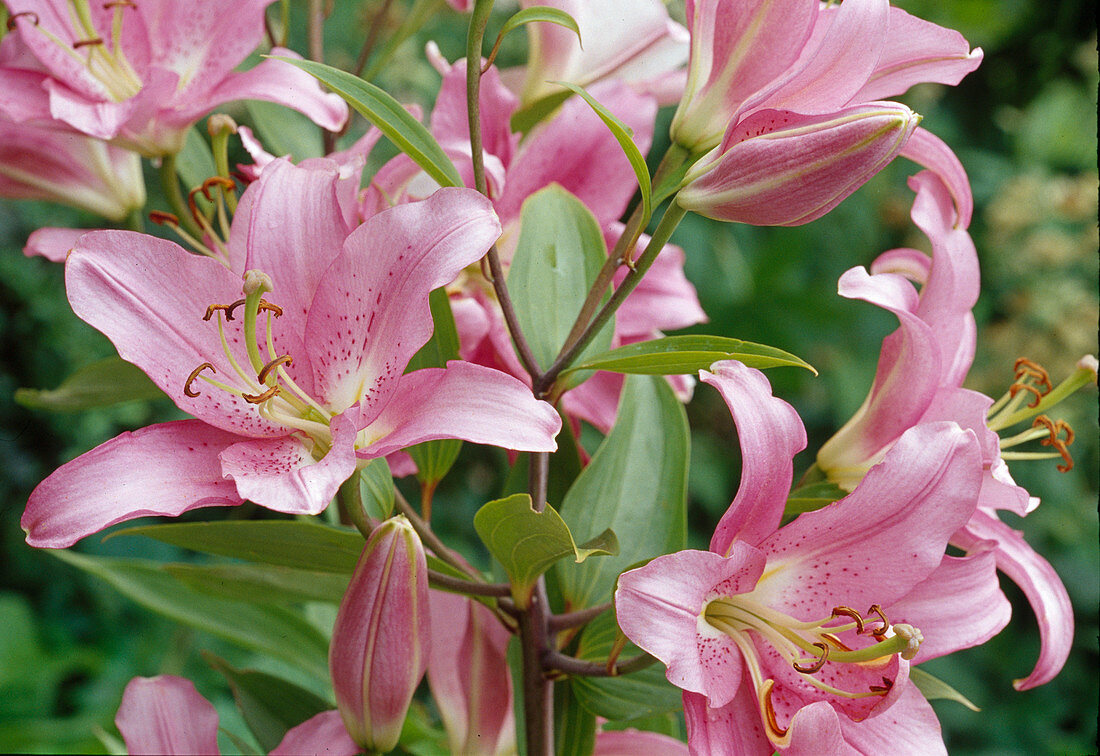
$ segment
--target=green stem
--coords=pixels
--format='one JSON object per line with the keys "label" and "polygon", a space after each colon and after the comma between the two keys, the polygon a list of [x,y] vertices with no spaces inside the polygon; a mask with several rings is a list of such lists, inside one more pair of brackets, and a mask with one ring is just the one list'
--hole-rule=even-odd
{"label": "green stem", "polygon": [[367,36],[358,56],[354,70],[357,76],[361,75],[382,29],[384,21],[394,0],[384,0],[377,12],[373,14]]}
{"label": "green stem", "polygon": [[126,227],[130,230],[138,232],[145,232],[143,209],[141,208],[136,208],[131,211],[126,220]]}
{"label": "green stem", "polygon": [[472,580],[484,583],[484,578],[448,547],[442,541],[402,495],[400,491],[395,488],[395,506],[406,517],[425,545],[441,560],[462,573],[470,576]]}
{"label": "green stem", "polygon": [[202,230],[192,216],[181,191],[177,175],[176,154],[170,154],[162,157],[159,172],[163,191],[166,199],[173,212],[178,218],[181,224],[191,235],[201,239],[202,235]]}
{"label": "green stem", "polygon": [[362,78],[368,81],[372,81],[389,61],[401,44],[423,26],[427,19],[436,13],[443,5],[443,0],[417,0],[413,7],[399,28],[393,33],[388,35],[386,43],[379,54],[363,74]]}

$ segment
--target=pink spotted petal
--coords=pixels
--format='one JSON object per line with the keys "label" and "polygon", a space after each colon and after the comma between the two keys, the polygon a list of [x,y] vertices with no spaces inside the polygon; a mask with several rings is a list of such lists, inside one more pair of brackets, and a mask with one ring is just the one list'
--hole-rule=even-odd
{"label": "pink spotted petal", "polygon": [[729,704],[719,708],[710,708],[705,696],[687,691],[683,692],[683,707],[686,723],[689,751],[692,756],[753,756],[774,751],[774,746],[768,738],[760,713],[755,691],[749,673],[744,670],[736,696]]}
{"label": "pink spotted petal", "polygon": [[242,438],[195,420],[185,420],[155,425],[124,433],[65,464],[40,483],[31,494],[21,522],[30,545],[42,548],[66,548],[84,537],[117,523],[144,516],[176,516],[197,507],[238,505],[242,502],[231,481],[223,479],[217,455]]}
{"label": "pink spotted petal", "polygon": [[741,482],[735,498],[715,529],[710,545],[711,551],[725,555],[737,540],[756,545],[778,528],[793,477],[793,456],[806,447],[805,429],[796,411],[786,402],[773,396],[770,384],[761,372],[733,360],[715,363],[709,372],[700,370],[700,379],[718,389],[730,410],[737,427],[743,461]]}
{"label": "pink spotted petal", "polygon": [[222,473],[235,481],[237,490],[241,497],[272,510],[296,514],[318,514],[326,508],[341,484],[351,476],[356,466],[354,443],[358,411],[354,409],[332,420],[332,448],[318,461],[295,435],[278,438],[246,440],[229,447],[220,455]]}
{"label": "pink spotted petal", "polygon": [[289,730],[277,746],[270,752],[270,756],[356,756],[360,750],[348,733],[338,710],[334,709],[316,715]]}
{"label": "pink spotted petal", "polygon": [[761,602],[803,620],[815,620],[830,614],[834,606],[851,606],[861,610],[876,603],[884,606],[905,596],[940,564],[949,538],[974,514],[982,475],[980,448],[972,433],[950,423],[923,424],[907,431],[879,464],[869,470],[853,494],[822,509],[802,515],[763,542],[760,547],[768,556],[768,572],[755,591]]}
{"label": "pink spotted petal", "polygon": [[822,700],[801,708],[794,716],[789,724],[790,746],[780,752],[787,756],[857,756],[861,753],[844,741],[841,728],[841,720],[834,708]]}
{"label": "pink spotted petal", "polygon": [[989,546],[984,541],[994,541],[993,552],[998,568],[1019,586],[1029,601],[1038,621],[1041,643],[1039,658],[1029,676],[1013,681],[1016,690],[1026,690],[1048,682],[1055,677],[1064,665],[1072,647],[1074,623],[1072,606],[1064,585],[1050,564],[1027,544],[1021,533],[1002,523],[994,514],[979,509],[962,530],[952,537],[952,543],[966,549]]}
{"label": "pink spotted petal", "polygon": [[713,627],[702,618],[706,603],[715,598],[751,591],[765,568],[764,555],[744,542],[734,542],[727,558],[711,552],[687,550],[658,557],[642,567],[621,574],[615,594],[616,615],[620,627],[628,639],[666,664],[668,681],[682,689],[705,695],[711,707],[721,707],[732,701],[741,685],[742,653],[729,636]]}
{"label": "pink spotted petal", "polygon": [[441,189],[424,201],[400,205],[372,216],[347,237],[343,252],[332,262],[322,279],[309,312],[307,327],[316,396],[337,411],[362,401],[368,423],[382,409],[413,354],[430,338],[433,327],[428,301],[429,292],[451,282],[463,268],[481,258],[500,234],[500,225],[487,198],[469,189]]}
{"label": "pink spotted petal", "polygon": [[428,440],[444,438],[454,438],[521,451],[552,451],[556,449],[554,438],[560,429],[561,419],[551,405],[535,399],[527,386],[515,378],[496,370],[460,361],[450,361],[445,369],[438,368],[419,370],[401,377],[384,408],[364,429],[368,445],[359,455],[374,458]]}
{"label": "pink spotted petal", "polygon": [[909,756],[937,756],[946,754],[939,722],[931,706],[913,685],[905,685],[894,704],[874,717],[858,722],[840,718],[844,739],[860,754],[884,753],[903,754]]}
{"label": "pink spotted petal", "polygon": [[165,675],[149,678],[135,677],[127,684],[115,721],[124,740],[129,754],[163,754],[186,756],[217,754],[218,715],[212,704],[199,694],[191,681],[180,677]]}

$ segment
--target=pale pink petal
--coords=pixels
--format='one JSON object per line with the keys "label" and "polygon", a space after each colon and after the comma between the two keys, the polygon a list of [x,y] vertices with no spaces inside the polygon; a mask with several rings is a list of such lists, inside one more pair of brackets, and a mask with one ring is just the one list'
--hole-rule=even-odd
{"label": "pale pink petal", "polygon": [[[602,227],[619,218],[637,189],[637,179],[629,162],[612,134],[587,103],[581,97],[573,97],[564,104],[558,114],[529,136],[508,168],[503,195],[496,203],[496,208],[504,224],[519,217],[521,205],[528,196],[551,183],[558,183],[577,197],[591,210]],[[638,94],[625,85],[617,82],[607,82],[592,87],[590,94],[633,130],[633,140],[643,155],[648,152],[652,139],[657,106],[655,100]]]}
{"label": "pale pink petal", "polygon": [[611,731],[606,730],[596,733],[595,746],[592,756],[638,756],[642,754],[649,756],[687,756],[689,752],[687,744],[670,736],[655,732],[631,729]]}
{"label": "pale pink petal", "polygon": [[212,704],[199,694],[191,681],[180,677],[164,675],[150,678],[135,677],[127,685],[115,719],[116,724],[126,744],[128,753],[134,756],[141,754],[166,754],[184,756],[217,754],[218,715]]}
{"label": "pale pink petal", "polygon": [[561,407],[566,415],[572,418],[585,421],[605,434],[609,432],[614,424],[624,381],[624,375],[600,371],[588,378],[584,383],[565,394],[561,401]]}
{"label": "pale pink petal", "polygon": [[460,361],[450,361],[445,369],[434,368],[415,371],[400,378],[384,408],[364,429],[368,444],[359,455],[374,458],[428,440],[444,438],[454,438],[521,451],[552,451],[556,449],[555,436],[560,429],[561,419],[551,405],[535,399],[526,385],[511,376],[493,369]]}
{"label": "pale pink petal", "polygon": [[90,229],[51,228],[39,228],[30,235],[24,248],[24,254],[29,257],[40,256],[52,262],[62,263],[82,235]]}
{"label": "pale pink petal", "polygon": [[985,540],[994,542],[993,552],[998,568],[1019,586],[1029,601],[1038,621],[1041,641],[1040,655],[1034,668],[1028,676],[1014,681],[1016,690],[1026,690],[1048,682],[1055,677],[1064,665],[1072,648],[1074,623],[1072,606],[1064,585],[1050,564],[1027,544],[1021,533],[1007,526],[989,512],[978,510],[962,530],[952,536],[951,543],[967,549],[975,547],[986,548]]}
{"label": "pale pink petal", "polygon": [[810,620],[828,616],[834,606],[886,605],[905,596],[940,564],[950,536],[974,514],[982,473],[980,450],[972,433],[950,423],[923,424],[906,432],[878,465],[870,469],[852,495],[815,512],[805,513],[767,539],[759,546],[768,556],[768,572],[755,591],[763,604],[786,612],[797,619]]}
{"label": "pale pink petal", "polygon": [[[956,214],[954,218],[947,214],[948,224],[966,231],[971,221],[973,210],[973,197],[968,178],[964,168],[956,155],[943,141],[922,127],[918,127],[902,150],[901,155],[932,171],[944,184],[954,201]],[[929,183],[927,179],[918,181],[919,175],[910,179],[910,185],[917,192],[914,182],[919,186]]]}
{"label": "pale pink petal", "polygon": [[966,75],[977,68],[984,56],[980,48],[971,51],[967,42],[957,31],[945,28],[916,17],[897,7],[891,7],[884,47],[874,70],[863,87],[852,99],[859,101],[885,99],[902,94],[915,84],[925,82],[936,82],[954,86]]}
{"label": "pale pink petal", "polygon": [[[213,387],[200,380],[195,381],[196,398],[184,395],[184,387],[191,372],[207,361],[216,367],[215,379],[239,384],[219,339],[216,319],[204,322],[207,305],[232,303],[242,296],[241,279],[214,259],[190,254],[169,241],[128,231],[95,231],[83,235],[66,262],[66,290],[74,313],[110,338],[122,358],[140,367],[181,409],[210,424],[241,435],[257,437],[285,435],[285,429],[261,418],[254,407],[235,395]],[[225,333],[238,364],[248,366],[239,318],[226,324]]]}
{"label": "pale pink petal", "polygon": [[39,484],[31,494],[21,522],[30,545],[42,548],[66,548],[84,537],[117,523],[143,516],[176,516],[197,507],[238,505],[242,502],[231,481],[223,479],[217,455],[242,438],[195,420],[185,420],[155,425],[124,433],[63,465]]}
{"label": "pale pink petal", "polygon": [[[4,67],[0,63],[0,113],[15,123],[33,122],[37,124],[50,121],[49,96],[45,86],[46,74],[35,71]],[[17,35],[7,34],[0,41],[0,52],[9,51],[11,42],[17,40]]]}
{"label": "pale pink petal", "polygon": [[845,742],[841,729],[841,719],[834,708],[824,701],[817,701],[802,708],[795,714],[789,725],[790,746],[779,751],[787,756],[857,756],[861,753]]}
{"label": "pale pink petal", "polygon": [[715,363],[709,371],[700,371],[700,380],[713,386],[722,394],[737,427],[743,463],[741,481],[735,498],[718,523],[709,546],[715,553],[726,554],[737,540],[756,545],[778,528],[793,478],[793,456],[806,447],[806,433],[799,415],[788,403],[772,395],[770,384],[761,372],[732,360]]}
{"label": "pale pink petal", "polygon": [[616,617],[623,633],[639,647],[661,660],[667,667],[666,678],[682,690],[704,694],[712,707],[721,707],[733,700],[741,684],[743,663],[740,649],[729,636],[709,624],[703,617],[706,604],[715,598],[750,592],[765,569],[764,555],[744,542],[734,542],[727,558],[711,552],[687,550],[658,557],[643,567],[620,574],[615,596]]}
{"label": "pale pink petal", "polygon": [[288,730],[281,742],[270,752],[270,756],[355,756],[360,753],[360,749],[348,734],[338,710],[334,709],[317,714],[304,722]]}
{"label": "pale pink petal", "polygon": [[931,706],[913,685],[905,685],[894,704],[877,715],[860,722],[853,722],[844,718],[840,718],[844,739],[862,754],[888,753],[903,756],[938,756],[947,753],[943,743],[940,724]]}
{"label": "pale pink petal", "polygon": [[871,264],[870,270],[873,275],[884,273],[898,273],[913,282],[923,285],[927,280],[931,269],[932,261],[928,255],[918,250],[910,248],[898,248],[881,253]]}
{"label": "pale pink petal", "polygon": [[115,138],[123,129],[132,116],[134,106],[132,101],[115,102],[108,100],[92,99],[80,92],[75,91],[58,79],[46,79],[42,85],[48,95],[50,117],[78,131],[93,137],[106,140]]}
{"label": "pale pink petal", "polygon": [[341,484],[351,476],[356,466],[354,443],[358,411],[354,409],[331,420],[332,446],[322,459],[317,460],[299,438],[292,436],[277,438],[244,440],[225,449],[220,456],[222,474],[235,481],[237,491],[241,497],[272,510],[296,514],[318,514],[326,508]]}
{"label": "pale pink petal", "polygon": [[[281,60],[268,59],[246,72],[232,74],[211,91],[189,113],[195,119],[209,110],[226,102],[245,99],[263,100],[286,106],[303,113],[319,126],[333,132],[341,130],[347,120],[349,111],[346,103],[339,95],[323,92],[316,78],[293,65]],[[292,51],[282,48],[272,48],[271,55],[295,58],[301,57]]]}
{"label": "pale pink petal", "polygon": [[979,645],[996,635],[1008,622],[1011,616],[1011,606],[1001,590],[996,573],[995,555],[989,551],[961,558],[946,556],[934,571],[903,598],[885,607],[885,612],[892,622],[909,624],[921,630],[924,639],[917,654],[911,661],[916,664],[963,649]]}
{"label": "pale pink petal", "polygon": [[692,756],[753,756],[774,751],[774,746],[767,737],[749,672],[745,669],[736,696],[729,704],[719,708],[710,708],[705,696],[687,691],[683,693],[683,704],[688,740],[689,751]]}
{"label": "pale pink petal", "polygon": [[308,346],[317,395],[330,407],[340,410],[362,401],[368,423],[381,408],[413,355],[430,338],[433,328],[427,297],[432,290],[451,282],[464,267],[480,259],[500,234],[500,226],[488,200],[471,189],[441,189],[426,200],[398,206],[374,215],[347,237],[343,252],[327,269],[310,308],[307,327],[310,338]]}
{"label": "pale pink petal", "polygon": [[[504,166],[510,164],[519,135],[511,134],[510,119],[518,104],[516,96],[501,83],[496,67],[491,67],[481,78],[479,94],[479,111],[484,151],[500,160]],[[469,149],[469,125],[466,98],[466,59],[459,59],[444,76],[430,119],[431,133],[444,148],[453,145],[463,145]]]}

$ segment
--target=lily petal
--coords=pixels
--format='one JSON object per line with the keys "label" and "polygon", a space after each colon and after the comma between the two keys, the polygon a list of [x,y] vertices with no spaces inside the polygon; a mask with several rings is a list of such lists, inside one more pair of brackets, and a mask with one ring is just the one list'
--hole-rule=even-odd
{"label": "lily petal", "polygon": [[360,750],[348,733],[338,709],[333,709],[318,714],[287,731],[280,743],[270,752],[270,756],[355,756]]}
{"label": "lily petal", "polygon": [[121,434],[62,466],[39,484],[31,494],[21,522],[30,545],[43,548],[66,548],[82,538],[117,523],[143,516],[175,516],[198,507],[236,505],[243,502],[231,482],[222,478],[218,454],[243,438],[195,420],[185,420],[150,426]]}
{"label": "lily petal", "polygon": [[[944,183],[954,201],[957,215],[950,224],[962,229],[967,229],[971,221],[973,212],[973,198],[968,177],[961,162],[951,149],[940,139],[922,127],[918,127],[903,148],[901,155],[930,170]],[[913,177],[909,180],[911,187],[917,177]]]}
{"label": "lily petal", "polygon": [[717,708],[710,707],[705,696],[687,691],[682,696],[690,753],[694,756],[753,756],[775,750],[765,731],[759,712],[759,707],[748,670],[744,670],[735,698],[727,705]]}
{"label": "lily petal", "polygon": [[844,739],[861,754],[888,753],[906,756],[947,756],[939,722],[931,706],[913,685],[906,685],[893,705],[876,716],[859,722],[851,722],[843,718],[839,719],[843,731]]}
{"label": "lily petal", "polygon": [[184,756],[195,754],[219,754],[217,745],[218,715],[213,705],[198,693],[192,681],[179,677],[168,675],[149,678],[135,677],[127,684],[115,721],[124,740],[129,754],[164,754]]}

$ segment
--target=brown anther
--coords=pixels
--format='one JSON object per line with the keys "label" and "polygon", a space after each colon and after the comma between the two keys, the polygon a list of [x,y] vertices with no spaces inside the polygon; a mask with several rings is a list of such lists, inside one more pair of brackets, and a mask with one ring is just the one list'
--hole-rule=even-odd
{"label": "brown anther", "polygon": [[874,604],[865,612],[869,615],[873,614],[876,615],[882,624],[880,628],[876,629],[869,628],[865,628],[862,634],[869,633],[877,639],[880,639],[890,627],[890,623],[879,604]]}
{"label": "brown anther", "polygon": [[279,394],[280,390],[280,386],[274,386],[258,395],[244,394],[242,396],[246,401],[252,404],[260,404],[270,399]]}
{"label": "brown anther", "polygon": [[1031,402],[1029,402],[1027,406],[1033,408],[1037,406],[1044,395],[1038,388],[1029,384],[1021,383],[1015,383],[1010,386],[1009,390],[1010,396],[1014,397],[1021,389],[1033,393],[1036,398]]}
{"label": "brown anther", "polygon": [[854,620],[857,626],[857,634],[862,634],[864,631],[864,621],[861,615],[852,608],[845,606],[837,606],[832,611],[832,617],[838,617],[843,616]]}
{"label": "brown anther", "polygon": [[[1059,471],[1067,472],[1073,469],[1073,460],[1067,448],[1074,441],[1075,435],[1073,429],[1063,420],[1053,421],[1045,415],[1039,415],[1034,419],[1032,427],[1045,427],[1050,435],[1040,441],[1040,445],[1053,447],[1061,456],[1065,463],[1056,466]],[[1066,434],[1064,438],[1058,437],[1062,433]]]}
{"label": "brown anther", "polygon": [[[1033,407],[1037,406],[1043,396],[1052,391],[1052,385],[1049,375],[1046,370],[1036,363],[1026,358],[1018,358],[1014,364],[1014,373],[1016,381],[1009,389],[1010,396],[1014,396],[1022,389],[1034,394],[1035,398],[1028,406]],[[1029,378],[1033,383],[1027,383]]]}
{"label": "brown anther", "polygon": [[39,26],[39,17],[35,12],[29,11],[23,11],[11,15],[7,20],[6,26],[8,31],[14,31],[16,27],[15,23],[16,19],[23,17],[31,17],[35,26]]}
{"label": "brown anther", "polygon": [[284,364],[288,366],[292,364],[292,357],[289,355],[283,355],[265,365],[258,374],[257,378],[260,383],[265,383],[267,378],[273,370]]}
{"label": "brown anther", "polygon": [[73,49],[79,49],[86,46],[104,45],[104,41],[101,37],[89,38],[91,39],[73,41],[72,45]]}
{"label": "brown anther", "polygon": [[131,0],[115,0],[103,4],[103,8],[106,10],[119,7],[124,7],[137,8],[137,5]]}
{"label": "brown anther", "polygon": [[192,383],[197,379],[199,375],[203,370],[208,369],[216,374],[216,368],[210,362],[204,362],[192,371],[189,375],[184,385],[183,392],[187,396],[193,398],[200,396],[200,392],[196,391],[191,388]]}
{"label": "brown anther", "polygon": [[258,308],[258,312],[269,311],[276,317],[281,317],[283,313],[283,309],[279,306],[261,299]]}
{"label": "brown anther", "polygon": [[213,304],[209,305],[203,319],[205,321],[209,321],[215,312],[220,311],[224,311],[226,320],[229,321],[234,320],[233,313],[235,309],[245,304],[246,299],[240,299],[228,305],[220,304]]}
{"label": "brown anther", "polygon": [[167,225],[175,227],[179,227],[179,220],[177,216],[168,212],[157,210],[149,211],[149,220],[158,225]]}
{"label": "brown anther", "polygon": [[205,196],[203,186],[199,186],[188,192],[188,207],[196,223],[202,228],[206,223],[206,219],[199,209],[195,198],[198,193],[203,192]]}
{"label": "brown anther", "polygon": [[798,661],[792,662],[792,667],[798,672],[805,674],[811,674],[815,673],[821,669],[827,661],[829,653],[829,646],[823,643],[813,643],[814,646],[821,649],[822,653],[810,666],[803,667]]}
{"label": "brown anther", "polygon": [[236,185],[231,179],[221,176],[214,176],[205,180],[199,189],[208,201],[214,201],[210,191],[213,186],[219,186],[227,190],[236,192]]}
{"label": "brown anther", "polygon": [[893,686],[893,681],[885,677],[882,677],[883,685],[870,685],[869,688],[873,693],[884,696],[888,695]]}
{"label": "brown anther", "polygon": [[763,684],[759,693],[761,705],[766,721],[768,727],[773,734],[778,738],[782,738],[787,735],[788,729],[779,726],[774,706],[771,700],[771,694],[774,687],[774,680],[768,679]]}

